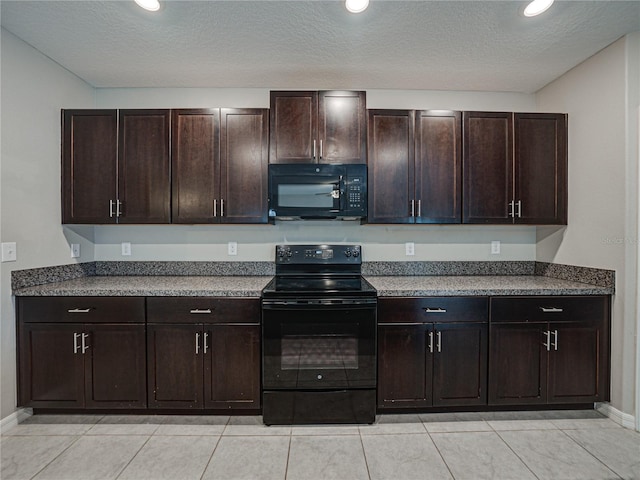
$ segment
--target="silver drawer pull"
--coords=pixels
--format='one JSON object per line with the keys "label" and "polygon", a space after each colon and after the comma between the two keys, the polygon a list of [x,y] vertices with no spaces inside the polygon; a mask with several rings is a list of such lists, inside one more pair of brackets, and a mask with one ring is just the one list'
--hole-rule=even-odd
{"label": "silver drawer pull", "polygon": [[69,308],[68,313],[89,313],[91,310],[91,308],[82,309],[78,308],[74,308],[76,309],[70,309]]}
{"label": "silver drawer pull", "polygon": [[213,310],[209,309],[192,309],[191,311],[190,309],[190,314],[211,314]]}
{"label": "silver drawer pull", "polygon": [[74,337],[74,348],[73,353],[76,354],[77,354],[80,349],[80,347],[78,343],[78,339],[81,338],[81,334],[76,332],[75,331],[73,335]]}
{"label": "silver drawer pull", "polygon": [[435,308],[425,307],[427,308],[422,308],[424,309],[426,313],[446,313],[447,311],[446,309],[440,308]]}
{"label": "silver drawer pull", "polygon": [[562,308],[550,307],[540,307],[541,311],[544,313],[559,313],[563,312],[563,309]]}

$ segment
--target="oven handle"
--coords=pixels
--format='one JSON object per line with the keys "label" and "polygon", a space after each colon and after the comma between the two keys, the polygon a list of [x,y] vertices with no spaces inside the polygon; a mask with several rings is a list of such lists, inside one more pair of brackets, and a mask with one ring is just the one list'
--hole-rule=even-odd
{"label": "oven handle", "polygon": [[338,303],[310,303],[302,301],[263,301],[262,306],[263,309],[274,310],[285,310],[302,309],[306,310],[329,309],[376,309],[377,302],[375,299],[371,301],[360,301],[357,303],[346,302]]}

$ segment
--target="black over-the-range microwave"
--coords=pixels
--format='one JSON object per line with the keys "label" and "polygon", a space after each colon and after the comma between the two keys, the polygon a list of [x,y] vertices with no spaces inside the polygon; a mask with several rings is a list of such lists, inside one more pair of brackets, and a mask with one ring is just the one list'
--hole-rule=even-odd
{"label": "black over-the-range microwave", "polygon": [[367,213],[367,166],[363,164],[269,164],[269,219],[289,220],[300,219],[331,219],[354,220],[366,217]]}

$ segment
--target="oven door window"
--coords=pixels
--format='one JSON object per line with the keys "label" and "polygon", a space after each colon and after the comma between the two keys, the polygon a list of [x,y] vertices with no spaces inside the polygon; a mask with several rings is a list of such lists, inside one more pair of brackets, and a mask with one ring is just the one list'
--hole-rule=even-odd
{"label": "oven door window", "polygon": [[300,388],[309,389],[342,388],[368,388],[375,387],[376,369],[375,354],[376,348],[376,323],[375,308],[315,308],[289,309],[285,308],[263,309],[263,388],[278,389]]}

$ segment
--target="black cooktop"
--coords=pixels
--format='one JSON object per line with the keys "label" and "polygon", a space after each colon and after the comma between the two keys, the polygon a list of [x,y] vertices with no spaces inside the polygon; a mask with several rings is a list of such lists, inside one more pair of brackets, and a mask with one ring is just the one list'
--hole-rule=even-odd
{"label": "black cooktop", "polygon": [[263,296],[284,295],[288,296],[303,295],[330,295],[351,296],[355,295],[370,296],[375,296],[377,292],[372,285],[360,276],[318,275],[302,275],[300,276],[276,276],[271,281],[263,290]]}

